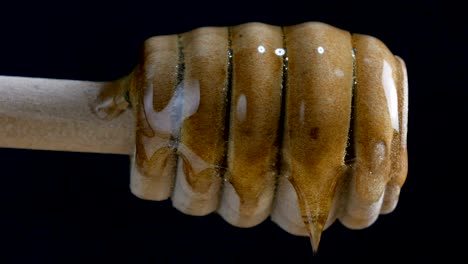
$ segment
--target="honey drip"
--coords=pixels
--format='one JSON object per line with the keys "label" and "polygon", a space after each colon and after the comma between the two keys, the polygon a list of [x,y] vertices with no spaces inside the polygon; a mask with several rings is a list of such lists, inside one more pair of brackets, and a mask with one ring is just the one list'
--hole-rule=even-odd
{"label": "honey drip", "polygon": [[319,215],[313,214],[311,207],[307,198],[306,197],[304,192],[297,186],[293,184],[294,187],[298,196],[299,207],[300,207],[302,218],[308,232],[312,248],[314,255],[318,252],[318,249],[321,238],[321,234],[322,234],[325,221],[321,220],[324,218]]}

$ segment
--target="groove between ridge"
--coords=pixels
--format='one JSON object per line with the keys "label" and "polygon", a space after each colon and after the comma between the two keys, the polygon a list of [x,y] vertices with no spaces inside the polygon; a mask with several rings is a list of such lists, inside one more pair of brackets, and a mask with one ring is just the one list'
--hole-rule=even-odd
{"label": "groove between ridge", "polygon": [[[178,60],[177,68],[176,85],[174,91],[174,96],[182,96],[183,99],[184,86],[185,64],[184,49],[182,43],[182,35],[178,33],[177,38]],[[175,153],[177,153],[181,138],[182,122],[183,124],[182,116],[184,104],[179,105],[175,104],[174,107],[175,117],[174,115],[176,125],[175,130],[171,136],[171,143]],[[175,175],[177,172],[177,166],[175,166],[174,171]]]}
{"label": "groove between ridge", "polygon": [[224,175],[228,169],[228,157],[229,143],[230,129],[231,107],[232,92],[233,74],[233,60],[232,37],[232,32],[231,27],[228,27],[228,47],[227,54],[228,58],[227,73],[226,102],[225,100],[226,107],[225,111],[224,140],[225,148],[223,160],[221,164],[221,171],[220,175]]}
{"label": "groove between ridge", "polygon": [[354,47],[354,43],[352,40],[352,48],[351,52],[352,56],[352,64],[353,68],[352,77],[352,94],[351,109],[350,124],[348,132],[348,140],[346,149],[345,153],[345,164],[348,165],[352,166],[355,160],[355,151],[353,131],[354,131],[355,107],[355,101],[356,91],[358,83],[357,84],[356,69],[356,48]]}
{"label": "groove between ridge", "polygon": [[276,163],[277,175],[277,179],[275,183],[276,188],[278,184],[278,178],[282,173],[282,162],[283,152],[282,154],[283,144],[284,130],[286,125],[285,123],[286,99],[287,93],[288,71],[288,53],[287,48],[286,37],[284,27],[281,27],[281,31],[283,43],[283,48],[285,52],[283,56],[282,78],[281,91],[281,101],[279,122],[277,136],[278,146],[278,150]]}
{"label": "groove between ridge", "polygon": [[[177,38],[178,60],[177,68],[176,85],[174,91],[175,97],[180,92],[183,99],[184,79],[185,71],[185,64],[184,51],[182,43],[182,35],[178,33]],[[175,124],[177,124],[175,128],[174,134],[171,139],[174,144],[174,149],[177,151],[181,135],[182,123],[183,122],[182,118],[182,114],[184,105],[182,103],[179,107],[176,102],[176,104],[174,107],[176,121]]]}

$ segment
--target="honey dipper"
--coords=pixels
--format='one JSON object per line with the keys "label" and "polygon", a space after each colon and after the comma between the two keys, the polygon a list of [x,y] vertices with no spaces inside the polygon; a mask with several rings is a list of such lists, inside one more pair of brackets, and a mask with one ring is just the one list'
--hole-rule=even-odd
{"label": "honey dipper", "polygon": [[191,215],[206,215],[216,211],[230,224],[241,227],[255,226],[271,216],[272,220],[289,233],[310,236],[314,252],[318,246],[322,232],[338,218],[347,228],[358,229],[368,227],[382,214],[389,213],[394,209],[407,174],[407,154],[406,147],[408,96],[407,77],[404,62],[389,51],[381,41],[369,36],[353,34],[319,22],[311,22],[283,28],[254,22],[231,27],[204,27],[183,34],[153,37],[144,42],[140,63],[130,75],[113,82],[93,82],[0,76],[0,147],[128,154],[132,156],[131,191],[141,199],[162,200],[170,198],[177,209]]}

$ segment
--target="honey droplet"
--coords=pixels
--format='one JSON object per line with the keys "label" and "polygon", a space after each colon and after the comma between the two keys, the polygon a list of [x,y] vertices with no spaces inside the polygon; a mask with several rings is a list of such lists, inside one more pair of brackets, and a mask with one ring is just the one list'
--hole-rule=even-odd
{"label": "honey droplet", "polygon": [[303,221],[308,232],[314,256],[317,253],[322,234],[324,226],[328,216],[329,211],[327,207],[323,207],[320,200],[313,199],[313,197],[307,197],[305,192],[298,186],[295,183],[291,178],[290,180],[296,191],[298,198],[299,208],[300,208]]}

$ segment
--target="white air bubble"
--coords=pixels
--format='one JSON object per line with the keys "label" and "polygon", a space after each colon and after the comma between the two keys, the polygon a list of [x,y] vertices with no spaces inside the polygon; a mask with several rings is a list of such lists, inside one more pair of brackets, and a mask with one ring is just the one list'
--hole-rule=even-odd
{"label": "white air bubble", "polygon": [[320,45],[317,49],[317,51],[319,54],[323,54],[324,52],[324,48],[321,46]]}
{"label": "white air bubble", "polygon": [[266,50],[264,46],[260,45],[260,47],[259,45],[257,49],[259,53],[265,53]]}
{"label": "white air bubble", "polygon": [[285,50],[282,48],[278,48],[275,50],[275,54],[279,56],[283,56],[285,54]]}

